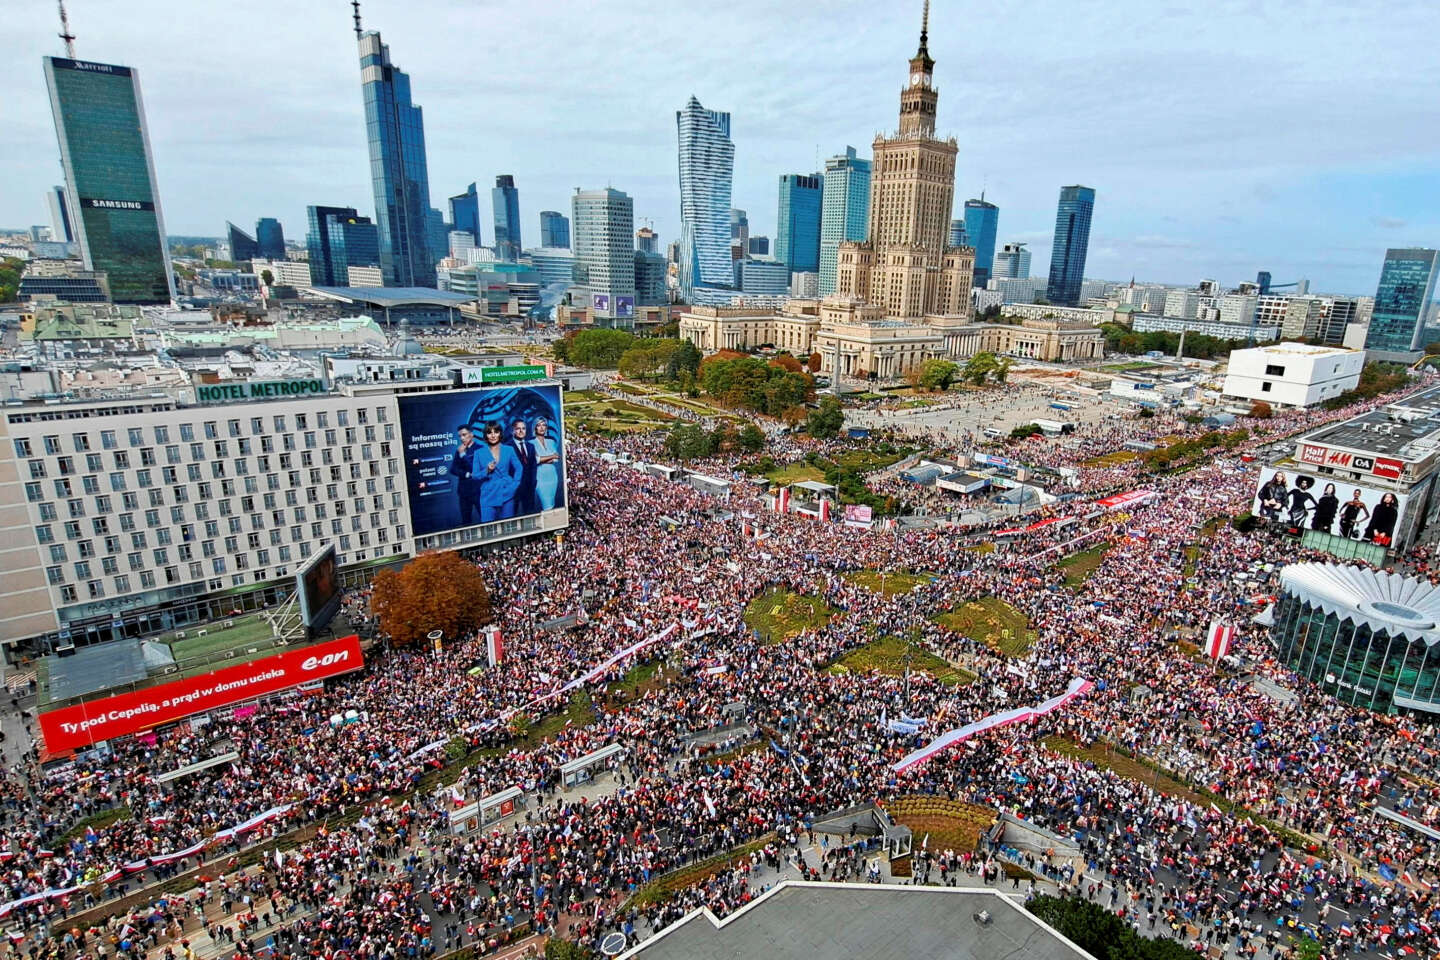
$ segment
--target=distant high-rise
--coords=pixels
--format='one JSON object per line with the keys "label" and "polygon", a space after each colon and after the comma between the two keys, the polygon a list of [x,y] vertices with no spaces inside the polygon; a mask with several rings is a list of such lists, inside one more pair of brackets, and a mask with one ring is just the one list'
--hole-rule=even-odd
{"label": "distant high-rise", "polygon": [[636,233],[636,237],[635,246],[637,250],[648,253],[659,253],[658,240],[658,236],[653,229],[646,227],[642,227]]}
{"label": "distant high-rise", "polygon": [[359,216],[354,208],[312,206],[307,208],[308,229],[307,244],[312,284],[318,286],[344,286],[348,284],[348,267],[381,266],[382,253],[378,228],[368,217]]}
{"label": "distant high-rise", "polygon": [[967,240],[966,225],[964,219],[952,219],[950,225],[949,245],[955,247],[968,245]]}
{"label": "distant high-rise", "polygon": [[602,326],[628,328],[633,327],[636,298],[633,201],[627,194],[611,188],[577,192],[572,196],[572,224],[574,232],[574,283],[583,288],[581,304],[589,307],[596,322]]}
{"label": "distant high-rise", "polygon": [[1440,272],[1440,251],[1423,248],[1393,248],[1387,250],[1365,341],[1365,351],[1376,353],[1381,360],[1411,360],[1424,346],[1425,323]]}
{"label": "distant high-rise", "polygon": [[569,219],[559,212],[553,211],[541,211],[539,215],[540,219],[540,228],[541,246],[547,248],[569,248],[571,244]]}
{"label": "distant high-rise", "polygon": [[824,182],[823,174],[817,173],[810,175],[792,174],[780,175],[775,260],[786,264],[790,272],[815,272],[819,271]]}
{"label": "distant high-rise", "polygon": [[662,305],[668,302],[667,289],[668,263],[664,255],[653,250],[648,251],[636,248],[634,254],[636,302],[642,306]]}
{"label": "distant high-rise", "polygon": [[1031,256],[1024,242],[1011,242],[1003,245],[1002,249],[995,254],[991,278],[1025,279],[1029,277]]}
{"label": "distant high-rise", "polygon": [[753,235],[749,237],[746,246],[746,250],[747,256],[756,257],[768,257],[769,253],[770,241],[768,237],[763,235]]}
{"label": "distant high-rise", "polygon": [[1083,186],[1073,185],[1061,188],[1054,234],[1046,298],[1052,305],[1078,306],[1088,248],[1088,242],[1095,196],[1094,189]]}
{"label": "distant high-rise", "polygon": [[450,218],[454,230],[469,232],[476,246],[482,244],[480,224],[477,185],[472,182],[465,193],[449,197]]}
{"label": "distant high-rise", "polygon": [[72,226],[66,191],[63,186],[55,185],[47,191],[47,202],[50,210],[52,229],[52,239],[58,242],[73,243],[75,238]]}
{"label": "distant high-rise", "polygon": [[512,175],[497,175],[492,193],[492,201],[496,257],[501,260],[513,262],[518,260],[522,248],[518,192]]}
{"label": "distant high-rise", "polygon": [[448,250],[448,236],[452,225],[445,221],[443,213],[438,209],[433,207],[428,210],[426,220],[426,228],[427,244],[431,257],[437,261],[445,256]]}
{"label": "distant high-rise", "polygon": [[286,247],[282,224],[275,218],[264,217],[257,220],[255,230],[255,237],[261,258],[272,260],[284,259],[286,255]]}
{"label": "distant high-rise", "polygon": [[727,302],[733,294],[734,277],[730,250],[731,228],[730,210],[734,157],[729,113],[705,109],[693,95],[682,110],[676,112],[681,219],[680,290],[688,303]]}
{"label": "distant high-rise", "polygon": [[975,248],[974,285],[983,287],[991,276],[998,223],[998,206],[984,201],[983,194],[980,199],[967,200],[964,206],[964,218],[967,241],[965,245]]}
{"label": "distant high-rise", "polygon": [[129,67],[45,56],[43,64],[66,183],[71,228],[86,270],[106,273],[113,301],[122,304],[161,304],[174,300],[174,282],[137,72]]}
{"label": "distant high-rise", "polygon": [[255,239],[232,223],[227,221],[227,238],[230,249],[229,259],[235,263],[252,260],[259,256],[259,246]]}
{"label": "distant high-rise", "polygon": [[822,210],[819,258],[819,292],[822,297],[834,292],[836,284],[837,252],[840,242],[863,241],[867,235],[871,171],[871,161],[857,158],[855,147],[847,146],[844,154],[831,157],[826,161],[822,189]]}
{"label": "distant high-rise", "polygon": [[388,46],[383,43],[379,33],[371,31],[359,36],[359,51],[374,197],[379,235],[381,267],[387,286],[436,286],[435,263],[437,257],[430,252],[430,204],[422,109],[411,101],[410,77],[391,63]]}

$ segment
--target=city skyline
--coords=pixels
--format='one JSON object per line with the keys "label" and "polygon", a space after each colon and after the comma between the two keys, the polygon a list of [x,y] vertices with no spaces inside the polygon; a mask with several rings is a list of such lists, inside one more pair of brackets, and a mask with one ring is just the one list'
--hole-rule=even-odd
{"label": "city skyline", "polygon": [[[942,94],[937,134],[960,139],[955,196],[986,194],[1006,212],[996,243],[1026,241],[1036,253],[1035,273],[1046,271],[1055,191],[1064,183],[1092,184],[1106,200],[1091,243],[1088,275],[1187,284],[1211,275],[1230,285],[1268,268],[1280,283],[1306,275],[1316,290],[1372,294],[1386,247],[1440,244],[1440,133],[1403,118],[1423,110],[1440,69],[1422,52],[1438,16],[1426,4],[1397,5],[1383,23],[1339,7],[1307,13],[1299,4],[1267,8],[1258,25],[1306,34],[1304,54],[1237,28],[1248,20],[1237,7],[1197,14],[1153,12],[1137,4],[1112,4],[1079,20],[1040,9],[1024,30],[966,21],[949,5],[932,10],[935,58],[958,67],[936,79]],[[657,35],[694,65],[682,73],[654,64],[602,84],[575,84],[576,69],[542,78],[539,98],[530,82],[494,85],[482,110],[465,75],[436,65],[460,57],[458,25],[482,14],[371,0],[362,10],[365,28],[381,30],[413,78],[426,109],[431,192],[443,198],[509,170],[524,184],[523,229],[538,229],[538,209],[564,209],[572,188],[611,184],[635,197],[636,224],[652,222],[666,245],[680,234],[671,112],[691,96],[731,112],[736,147],[734,205],[751,211],[751,233],[775,236],[774,184],[779,173],[812,169],[853,142],[865,158],[903,83],[892,52],[912,43],[916,10],[900,9],[858,38],[842,27],[870,14],[856,3],[822,15],[741,4],[738,13],[702,10],[656,21]],[[147,110],[169,231],[176,235],[221,236],[224,223],[276,215],[295,238],[309,204],[352,205],[373,216],[348,4],[285,10],[286,31],[265,29],[267,7],[214,11],[203,39],[155,5],[139,3],[123,13],[83,1],[70,6],[78,57],[133,65],[145,75]],[[16,228],[48,221],[43,194],[59,177],[37,56],[60,53],[51,6],[34,5],[15,11],[13,35],[25,43],[2,68],[13,94],[12,132],[35,149],[12,154],[10,188],[0,200],[0,223]],[[616,6],[574,11],[563,34],[543,29],[543,11],[505,13],[536,38],[535,49],[503,51],[511,66],[494,74],[528,77],[547,56],[576,52],[566,37],[617,35]],[[1361,42],[1411,66],[1402,76],[1346,55]],[[196,90],[208,90],[244,107],[215,116],[193,109]],[[797,29],[814,29],[811,49],[764,57]],[[1252,115],[1266,152],[1229,118]],[[744,23],[744,43],[718,43]],[[778,64],[763,71],[740,70],[742,61]],[[1268,90],[1258,113],[1251,88]],[[1344,138],[1314,136],[1321,130],[1347,130]]]}

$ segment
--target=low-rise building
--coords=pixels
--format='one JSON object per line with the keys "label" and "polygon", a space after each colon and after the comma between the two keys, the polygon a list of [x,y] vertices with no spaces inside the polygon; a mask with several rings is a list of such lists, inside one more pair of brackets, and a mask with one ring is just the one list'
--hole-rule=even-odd
{"label": "low-rise building", "polygon": [[1176,333],[1189,332],[1231,341],[1243,341],[1252,337],[1258,342],[1267,342],[1279,339],[1279,327],[1274,325],[1226,323],[1216,319],[1187,318],[1144,314],[1133,314],[1131,322],[1132,331],[1138,332],[1165,332]]}
{"label": "low-rise building", "polygon": [[1278,344],[1231,351],[1222,392],[1226,398],[1267,402],[1276,407],[1307,407],[1336,397],[1356,387],[1364,364],[1364,352],[1342,348],[1287,342]]}

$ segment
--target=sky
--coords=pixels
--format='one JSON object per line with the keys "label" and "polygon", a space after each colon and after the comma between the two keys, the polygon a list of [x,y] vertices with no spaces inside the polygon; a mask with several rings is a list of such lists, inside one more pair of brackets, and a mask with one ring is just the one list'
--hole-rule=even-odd
{"label": "sky", "polygon": [[[1206,0],[1038,0],[1002,5],[934,0],[929,41],[939,98],[938,133],[958,140],[955,209],[981,192],[1000,207],[998,242],[1025,240],[1033,251],[1032,274],[1045,274],[1059,187],[1080,182],[1097,190],[1086,276],[1184,284],[1211,277],[1231,286],[1267,268],[1277,283],[1308,277],[1313,291],[1373,295],[1386,247],[1440,245],[1439,5],[1432,0]],[[363,0],[364,26],[380,31],[424,111],[432,205],[441,209],[472,180],[486,190],[502,172],[517,179],[525,246],[538,246],[539,210],[569,211],[573,189],[612,186],[634,197],[636,226],[652,225],[665,245],[679,234],[675,112],[693,94],[708,108],[730,111],[736,152],[733,206],[748,210],[751,233],[774,237],[779,175],[814,172],[849,143],[868,157],[872,138],[897,126],[899,94],[918,41],[921,2],[709,0],[657,4],[491,0]],[[356,44],[347,0],[161,3],[156,0],[67,0],[79,58],[134,66],[140,73],[167,230],[173,235],[221,236],[227,219],[249,229],[260,215],[280,217],[288,239],[303,239],[307,204],[347,205],[373,216]],[[6,23],[0,46],[8,146],[0,163],[0,226],[49,222],[43,191],[62,180],[40,57],[63,54],[53,2],[0,0]]]}

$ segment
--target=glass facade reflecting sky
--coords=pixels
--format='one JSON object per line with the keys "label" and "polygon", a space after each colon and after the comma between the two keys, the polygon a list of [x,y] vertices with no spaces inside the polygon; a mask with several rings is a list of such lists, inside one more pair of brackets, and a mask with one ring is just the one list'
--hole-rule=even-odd
{"label": "glass facade reflecting sky", "polygon": [[1054,234],[1046,298],[1052,305],[1078,306],[1088,249],[1088,241],[1095,196],[1095,190],[1082,186],[1066,186],[1061,189]]}
{"label": "glass facade reflecting sky", "polygon": [[789,174],[779,177],[778,219],[775,259],[786,264],[790,272],[819,272],[821,222],[823,202],[823,176],[819,173],[810,175]]}
{"label": "glass facade reflecting sky", "polygon": [[691,302],[695,302],[696,290],[705,287],[733,290],[734,276],[730,250],[731,230],[730,214],[734,156],[734,144],[730,137],[730,113],[705,109],[693,95],[684,108],[676,113],[678,139],[679,179],[682,224],[681,243],[680,283],[682,294]]}
{"label": "glass facade reflecting sky", "polygon": [[522,245],[518,192],[512,175],[498,175],[492,193],[492,206],[495,234],[495,250],[498,259],[510,262],[518,261]]}
{"label": "glass facade reflecting sky", "polygon": [[1432,249],[1387,249],[1365,343],[1366,349],[1403,353],[1412,352],[1423,348],[1425,312],[1434,293],[1437,279],[1437,262],[1440,252]]}
{"label": "glass facade reflecting sky", "polygon": [[381,267],[387,286],[436,286],[435,257],[429,249],[429,191],[422,109],[411,102],[410,78],[390,62],[388,48],[375,31],[362,36],[359,41],[362,83],[376,212],[379,231]]}
{"label": "glass facade reflecting sky", "polygon": [[964,208],[966,243],[975,249],[974,273],[973,282],[974,286],[984,287],[992,274],[992,270],[998,224],[998,207],[981,199],[966,200]]}
{"label": "glass facade reflecting sky", "polygon": [[113,301],[130,304],[162,304],[174,298],[173,279],[137,73],[129,67],[48,57],[43,62],[68,190],[73,226],[86,269],[106,272]]}
{"label": "glass facade reflecting sky", "polygon": [[266,217],[256,220],[255,237],[261,257],[267,259],[286,259],[286,249],[283,228],[278,219]]}
{"label": "glass facade reflecting sky", "polygon": [[835,292],[839,243],[847,241],[863,242],[867,236],[870,193],[871,161],[857,158],[854,147],[847,147],[845,153],[828,159],[825,166],[822,200],[821,238],[819,260],[819,291],[822,296]]}
{"label": "glass facade reflecting sky", "polygon": [[555,248],[566,249],[570,248],[570,226],[569,219],[557,211],[541,211],[539,215],[540,219],[540,246],[547,248]]}
{"label": "glass facade reflecting sky", "polygon": [[477,184],[471,182],[466,192],[449,198],[449,204],[452,230],[469,232],[477,246],[482,244],[479,216]]}

